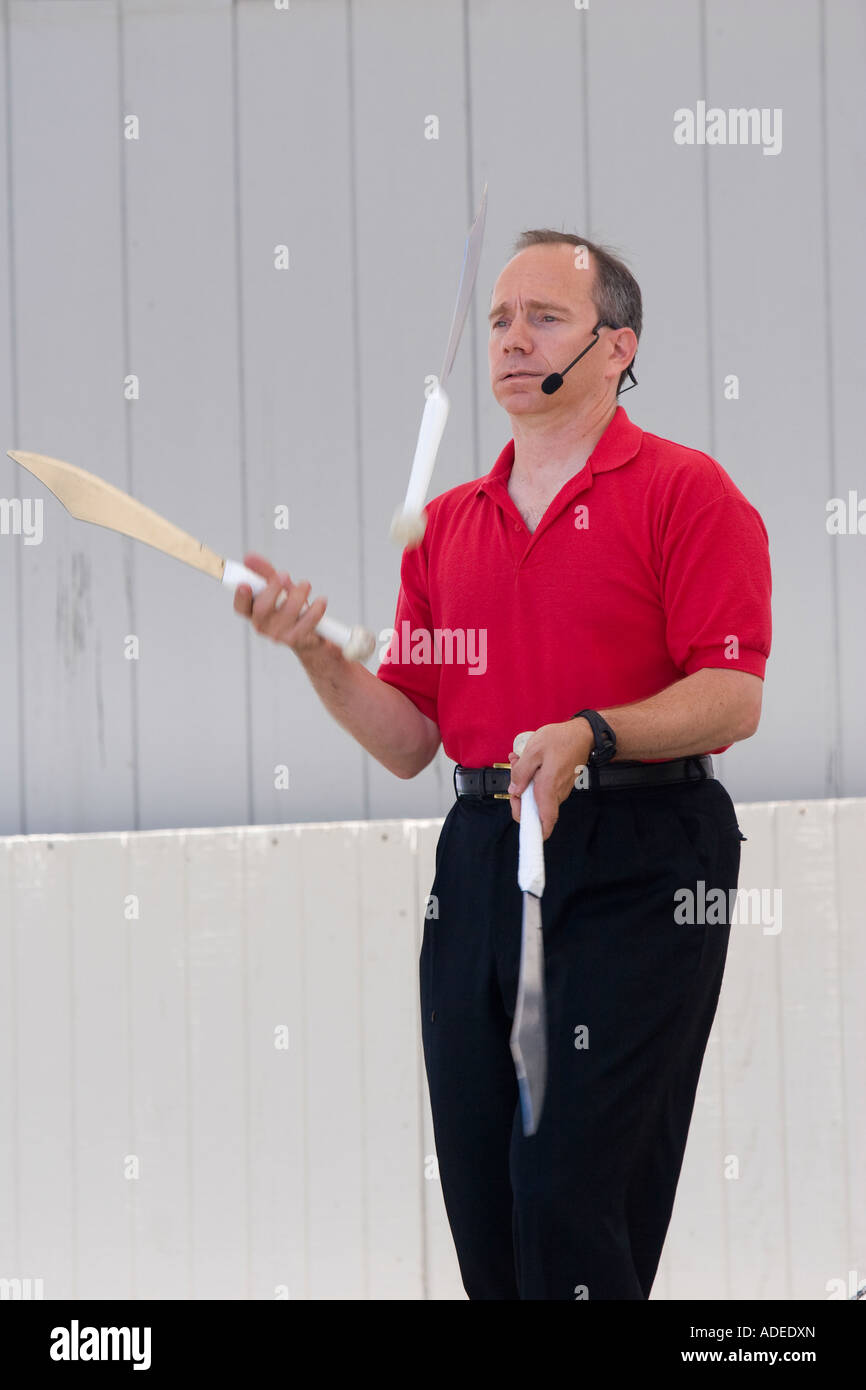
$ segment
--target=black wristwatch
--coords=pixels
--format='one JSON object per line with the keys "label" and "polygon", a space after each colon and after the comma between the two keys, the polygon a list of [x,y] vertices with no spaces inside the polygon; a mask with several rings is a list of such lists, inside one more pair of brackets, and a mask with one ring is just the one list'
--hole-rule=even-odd
{"label": "black wristwatch", "polygon": [[595,745],[589,756],[587,765],[591,767],[598,767],[604,765],[614,758],[616,751],[616,737],[614,731],[596,710],[584,709],[575,714],[572,718],[584,717],[592,728],[595,740]]}

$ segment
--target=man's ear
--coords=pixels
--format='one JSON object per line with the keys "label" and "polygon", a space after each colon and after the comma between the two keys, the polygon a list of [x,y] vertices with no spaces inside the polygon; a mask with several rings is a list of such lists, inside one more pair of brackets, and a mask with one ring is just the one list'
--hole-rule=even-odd
{"label": "man's ear", "polygon": [[624,327],[617,330],[613,339],[616,357],[622,371],[626,369],[626,365],[631,363],[636,355],[638,344],[637,336],[632,329]]}

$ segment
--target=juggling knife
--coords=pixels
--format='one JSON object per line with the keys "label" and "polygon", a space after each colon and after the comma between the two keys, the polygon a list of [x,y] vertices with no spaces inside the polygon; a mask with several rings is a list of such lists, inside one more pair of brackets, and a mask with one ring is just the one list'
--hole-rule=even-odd
{"label": "juggling knife", "polygon": [[[266,580],[240,563],[222,557],[168,521],[113,485],[73,464],[31,452],[7,451],[9,457],[36,477],[53,493],[72,516],[131,537],[181,561],[233,588],[243,583],[249,585],[255,594],[266,588]],[[350,628],[325,613],[316,628],[321,635],[339,645],[347,659],[367,659],[375,647],[375,636],[360,627]]]}
{"label": "juggling knife", "polygon": [[[524,1135],[529,1137],[537,1131],[545,1096],[547,1072],[546,1014],[541,900],[545,884],[543,831],[531,781],[520,797],[518,883],[523,893],[523,907],[520,962],[517,998],[510,1039],[510,1046],[517,1076]],[[514,750],[520,757],[531,735],[530,731],[519,734],[514,741]]]}
{"label": "juggling knife", "polygon": [[426,529],[425,502],[439,446],[448,416],[450,405],[444,386],[452,368],[472,297],[482,248],[486,216],[487,186],[485,182],[477,214],[467,237],[457,297],[443,364],[437,384],[426,400],[404,504],[395,514],[391,527],[391,537],[403,546],[414,548],[420,543]]}

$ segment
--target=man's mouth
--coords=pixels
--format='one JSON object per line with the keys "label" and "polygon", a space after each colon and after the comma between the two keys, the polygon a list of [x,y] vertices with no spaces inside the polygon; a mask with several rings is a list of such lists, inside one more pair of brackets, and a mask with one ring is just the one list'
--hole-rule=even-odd
{"label": "man's mouth", "polygon": [[526,377],[535,377],[541,374],[539,373],[520,370],[517,371],[506,373],[499,379],[503,380]]}

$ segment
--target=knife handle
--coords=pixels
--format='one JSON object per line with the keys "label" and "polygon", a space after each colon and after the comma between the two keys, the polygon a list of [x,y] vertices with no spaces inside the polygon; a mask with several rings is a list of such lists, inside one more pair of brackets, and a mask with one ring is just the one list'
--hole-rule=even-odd
{"label": "knife handle", "polygon": [[[543,829],[535,798],[533,786],[531,781],[520,797],[520,808],[518,860],[518,885],[522,891],[530,891],[537,897],[542,897],[545,885],[545,873],[543,839]],[[520,757],[534,731],[525,731],[514,739],[514,750]]]}
{"label": "knife handle", "polygon": [[451,405],[446,393],[438,382],[426,400],[405,499],[402,507],[395,514],[391,527],[391,538],[403,545],[414,549],[423,537],[426,526],[424,507],[439,447]]}
{"label": "knife handle", "polygon": [[[360,626],[349,627],[326,613],[316,626],[316,631],[339,646],[347,660],[366,660],[372,653],[375,647],[375,638],[372,633]],[[221,583],[234,589],[241,584],[247,584],[252,590],[254,595],[259,593],[268,585],[265,579],[239,562],[226,559]],[[302,613],[308,608],[309,604],[305,602]],[[281,606],[278,598],[277,607]]]}

